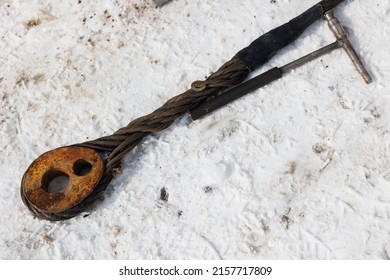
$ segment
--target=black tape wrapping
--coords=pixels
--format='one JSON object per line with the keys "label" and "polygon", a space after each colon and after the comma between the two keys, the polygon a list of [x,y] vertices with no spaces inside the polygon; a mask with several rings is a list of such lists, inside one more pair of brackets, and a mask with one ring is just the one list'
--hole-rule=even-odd
{"label": "black tape wrapping", "polygon": [[281,49],[290,44],[294,41],[315,21],[319,19],[323,16],[323,7],[319,4],[317,4],[300,15],[291,20],[287,23],[268,32],[257,39],[248,46],[240,51],[236,54],[247,66],[252,72],[267,61]]}

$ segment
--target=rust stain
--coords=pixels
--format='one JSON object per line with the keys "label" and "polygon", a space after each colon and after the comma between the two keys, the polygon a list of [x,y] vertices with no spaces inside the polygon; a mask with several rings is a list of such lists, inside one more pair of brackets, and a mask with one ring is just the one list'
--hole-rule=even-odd
{"label": "rust stain", "polygon": [[34,76],[33,77],[34,84],[36,85],[41,82],[44,81],[45,77],[44,74],[40,73],[41,74],[37,74]]}
{"label": "rust stain", "polygon": [[42,19],[37,18],[39,19],[33,19],[29,20],[26,24],[26,26],[28,30],[36,26],[40,25],[42,21],[40,20]]}
{"label": "rust stain", "polygon": [[290,166],[288,172],[287,170],[287,174],[294,175],[296,171],[298,163],[295,161],[294,161],[290,163]]}
{"label": "rust stain", "polygon": [[20,74],[16,80],[15,83],[18,86],[27,85],[29,83],[30,79],[24,72]]}

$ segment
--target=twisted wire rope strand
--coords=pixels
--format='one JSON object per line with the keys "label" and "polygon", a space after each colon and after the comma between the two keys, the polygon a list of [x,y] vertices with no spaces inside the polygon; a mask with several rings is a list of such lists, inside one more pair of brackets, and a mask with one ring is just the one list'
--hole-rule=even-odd
{"label": "twisted wire rope strand", "polygon": [[204,90],[198,91],[190,89],[181,94],[169,99],[164,105],[147,115],[137,118],[124,127],[116,131],[111,136],[107,136],[76,145],[84,147],[92,148],[99,151],[106,151],[111,152],[106,163],[106,173],[112,172],[115,168],[119,167],[122,157],[126,154],[141,142],[143,138],[153,133],[161,131],[169,127],[175,120],[199,105],[203,101],[215,95],[223,89],[239,84],[248,76],[249,70],[243,62],[238,57],[234,57],[223,65],[205,81],[206,87]]}
{"label": "twisted wire rope strand", "polygon": [[[231,60],[227,62],[208,78],[203,83],[207,86],[202,90],[198,90],[190,89],[181,94],[170,99],[162,106],[153,112],[145,116],[135,119],[126,126],[116,131],[113,135],[101,137],[95,140],[73,145],[71,146],[76,146],[90,148],[102,153],[110,153],[105,163],[105,170],[103,175],[99,182],[92,192],[80,203],[67,210],[60,213],[47,213],[37,208],[29,202],[21,188],[21,196],[24,203],[36,217],[52,221],[56,221],[69,219],[83,212],[93,205],[96,200],[99,199],[114,177],[116,169],[120,166],[122,157],[137,146],[144,138],[152,133],[161,131],[167,128],[178,118],[196,107],[205,100],[216,95],[221,91],[225,89],[239,84],[244,81],[250,72],[248,67],[238,56],[234,56]],[[345,0],[324,0],[319,3],[322,8],[324,13],[332,9]]]}
{"label": "twisted wire rope strand", "polygon": [[73,145],[74,146],[84,147],[93,149],[99,152],[108,152],[109,156],[105,163],[105,170],[103,175],[99,182],[92,192],[80,203],[67,210],[60,213],[47,213],[33,206],[26,198],[22,190],[21,192],[22,200],[36,217],[53,221],[65,220],[74,217],[90,208],[102,195],[115,175],[116,169],[120,167],[121,161],[126,154],[133,149],[147,136],[153,133],[161,131],[170,126],[176,119],[197,106],[202,102],[211,97],[216,95],[222,90],[238,84],[245,80],[250,71],[246,65],[237,57],[233,57],[232,59],[223,65],[205,81],[208,86],[202,90],[196,90],[190,89],[181,94],[170,99],[162,106],[153,112],[145,116],[135,119],[126,126],[118,130],[112,136],[106,136],[90,141]]}

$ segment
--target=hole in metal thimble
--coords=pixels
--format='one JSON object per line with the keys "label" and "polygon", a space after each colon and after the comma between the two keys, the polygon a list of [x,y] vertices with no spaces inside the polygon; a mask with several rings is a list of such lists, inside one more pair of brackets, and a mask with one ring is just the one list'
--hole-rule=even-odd
{"label": "hole in metal thimble", "polygon": [[47,192],[52,193],[57,193],[61,192],[68,186],[70,181],[70,177],[65,173],[59,170],[54,169],[46,172],[42,178],[42,186]]}
{"label": "hole in metal thimble", "polygon": [[84,176],[90,173],[92,169],[92,164],[87,161],[83,159],[80,159],[76,161],[73,166],[73,172],[78,176]]}

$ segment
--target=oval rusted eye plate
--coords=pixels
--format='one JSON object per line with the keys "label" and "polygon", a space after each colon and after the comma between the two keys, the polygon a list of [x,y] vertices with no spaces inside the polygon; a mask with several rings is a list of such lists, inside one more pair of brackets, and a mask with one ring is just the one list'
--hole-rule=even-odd
{"label": "oval rusted eye plate", "polygon": [[[104,163],[101,157],[95,150],[81,147],[63,147],[45,153],[38,157],[29,167],[25,173],[22,180],[22,189],[26,199],[35,207],[45,212],[58,213],[68,210],[82,201],[91,193],[100,180],[104,171]],[[60,178],[63,179],[61,184],[66,184],[59,190],[53,189],[53,181]]]}

